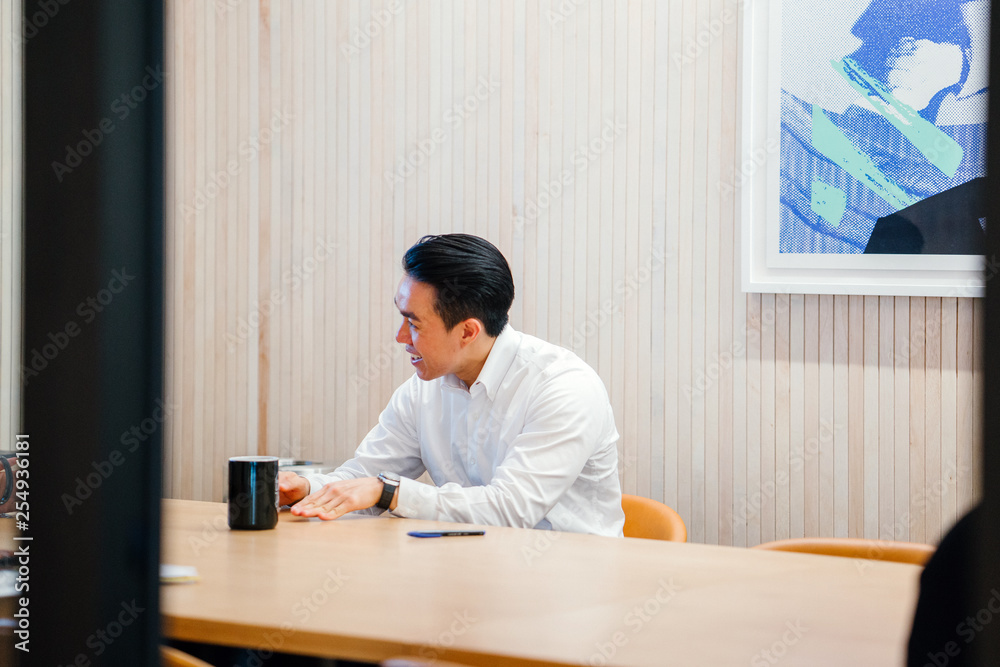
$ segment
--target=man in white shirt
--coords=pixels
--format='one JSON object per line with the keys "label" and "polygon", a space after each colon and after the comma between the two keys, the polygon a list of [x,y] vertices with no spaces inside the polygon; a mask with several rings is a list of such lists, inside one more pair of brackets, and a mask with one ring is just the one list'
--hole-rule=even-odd
{"label": "man in white shirt", "polygon": [[[512,329],[507,322],[515,290],[507,261],[491,243],[465,233],[424,237],[403,256],[404,276],[393,299],[404,319],[395,339],[407,349],[416,373],[395,391],[378,422],[360,444],[354,457],[330,474],[303,477],[283,472],[280,476],[280,503],[292,505],[293,514],[333,520],[351,511],[381,508],[403,517],[622,536],[624,522],[617,466],[617,430],[605,387],[597,374],[572,352]],[[426,469],[436,486],[415,481]]]}

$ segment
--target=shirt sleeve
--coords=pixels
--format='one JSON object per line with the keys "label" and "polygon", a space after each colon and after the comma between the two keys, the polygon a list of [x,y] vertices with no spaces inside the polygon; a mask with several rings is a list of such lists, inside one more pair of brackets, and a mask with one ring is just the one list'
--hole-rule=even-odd
{"label": "shirt sleeve", "polygon": [[600,448],[606,445],[611,418],[610,438],[617,439],[606,391],[599,378],[580,369],[568,369],[543,383],[530,401],[523,430],[512,442],[491,481],[485,486],[465,487],[451,482],[435,488],[406,478],[402,479],[394,514],[404,517],[469,523],[534,528],[545,517],[577,479],[590,457]]}
{"label": "shirt sleeve", "polygon": [[425,470],[421,457],[417,431],[413,381],[419,381],[415,376],[397,388],[385,409],[381,413],[377,423],[361,442],[352,458],[329,474],[312,474],[303,476],[310,482],[310,493],[314,493],[329,482],[366,477],[374,477],[387,470],[408,477],[418,478]]}

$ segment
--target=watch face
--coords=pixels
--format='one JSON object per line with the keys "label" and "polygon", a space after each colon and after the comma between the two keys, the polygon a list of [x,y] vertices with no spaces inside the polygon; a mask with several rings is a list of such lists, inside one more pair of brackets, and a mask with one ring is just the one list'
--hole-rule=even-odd
{"label": "watch face", "polygon": [[400,475],[390,472],[382,472],[379,476],[385,481],[394,482],[397,484],[400,482]]}

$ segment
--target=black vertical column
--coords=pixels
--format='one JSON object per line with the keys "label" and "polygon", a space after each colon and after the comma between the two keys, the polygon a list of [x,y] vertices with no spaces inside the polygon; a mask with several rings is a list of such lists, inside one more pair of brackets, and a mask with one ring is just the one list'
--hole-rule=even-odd
{"label": "black vertical column", "polygon": [[[1000,281],[994,276],[986,285],[984,352],[984,494],[975,550],[977,559],[972,599],[966,607],[983,616],[974,620],[981,630],[978,640],[972,642],[977,665],[1000,665],[1000,613],[994,613],[1000,602],[1000,495],[1000,346]],[[988,153],[987,173],[989,181],[987,227],[987,256],[992,266],[1000,256],[1000,106],[993,91],[989,108]],[[996,91],[1000,82],[1000,53],[995,38],[1000,32],[1000,13],[994,5],[991,21],[990,90]],[[990,623],[983,623],[988,615]]]}
{"label": "black vertical column", "polygon": [[18,528],[19,544],[28,550],[28,652],[15,651],[25,665],[156,665],[159,638],[158,585],[162,428],[144,432],[164,419],[156,401],[162,399],[163,151],[163,7],[157,0],[25,0],[21,34],[15,36],[24,53],[25,250],[24,263],[24,422],[18,432],[26,435],[29,480],[25,501],[30,513]]}

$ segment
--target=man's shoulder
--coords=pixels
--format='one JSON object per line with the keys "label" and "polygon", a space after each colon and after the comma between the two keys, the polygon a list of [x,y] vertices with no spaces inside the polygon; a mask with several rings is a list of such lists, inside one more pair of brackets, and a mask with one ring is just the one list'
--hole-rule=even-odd
{"label": "man's shoulder", "polygon": [[523,332],[517,332],[519,339],[519,344],[514,358],[522,363],[543,364],[551,362],[572,363],[584,363],[577,355],[570,350],[559,345]]}
{"label": "man's shoulder", "polygon": [[559,381],[597,383],[603,388],[603,383],[596,371],[572,350],[525,333],[519,333],[521,340],[515,358],[515,364],[531,369],[543,381]]}

